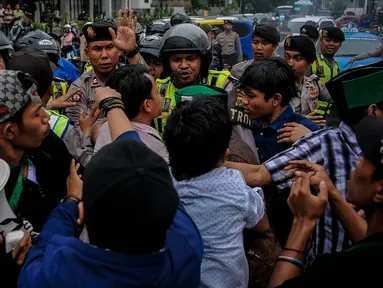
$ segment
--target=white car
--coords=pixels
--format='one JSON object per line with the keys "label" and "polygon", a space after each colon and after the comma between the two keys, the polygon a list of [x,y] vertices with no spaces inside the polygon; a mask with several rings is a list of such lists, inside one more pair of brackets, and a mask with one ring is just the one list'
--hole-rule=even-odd
{"label": "white car", "polygon": [[300,33],[300,28],[304,25],[305,25],[307,21],[311,21],[315,22],[319,31],[326,27],[336,27],[336,24],[333,18],[334,17],[326,16],[308,16],[304,17],[291,19],[288,24],[288,28],[290,28],[293,35],[299,35]]}

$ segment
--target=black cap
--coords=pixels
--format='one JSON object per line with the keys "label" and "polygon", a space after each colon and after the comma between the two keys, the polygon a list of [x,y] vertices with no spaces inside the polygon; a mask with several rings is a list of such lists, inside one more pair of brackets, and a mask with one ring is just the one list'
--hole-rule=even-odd
{"label": "black cap", "polygon": [[42,97],[47,91],[50,87],[53,80],[52,62],[50,60],[47,54],[40,50],[35,49],[31,48],[26,48],[14,53],[9,61],[9,65],[8,69],[13,70],[18,70],[31,75],[33,79],[37,82],[37,91],[39,96]]}
{"label": "black cap", "polygon": [[278,31],[274,26],[267,24],[259,24],[255,26],[253,32],[253,37],[256,36],[263,38],[271,43],[276,44],[280,42],[280,35]]}
{"label": "black cap", "polygon": [[36,8],[36,4],[32,1],[27,1],[23,3],[23,10],[25,15],[29,18],[33,18],[35,14]]}
{"label": "black cap", "polygon": [[303,36],[308,36],[309,38],[317,40],[319,37],[319,33],[316,27],[312,25],[306,25],[306,24],[302,26],[300,30],[300,34]]}
{"label": "black cap", "polygon": [[[87,165],[84,175],[83,190],[83,195],[85,223],[88,231],[90,243],[101,248],[107,248],[117,252],[131,254],[145,254],[157,252],[164,248],[167,230],[173,222],[179,203],[179,197],[174,187],[168,166],[164,160],[142,143],[132,139],[119,139],[108,145],[95,154]],[[123,228],[128,230],[128,237],[113,237]]]}
{"label": "black cap", "polygon": [[323,28],[321,33],[322,35],[322,37],[331,38],[335,40],[341,41],[341,42],[345,41],[345,37],[343,31],[336,27],[326,27],[324,28]]}
{"label": "black cap", "polygon": [[374,115],[364,117],[356,127],[356,135],[357,141],[363,153],[364,157],[374,164],[375,168],[376,168],[375,175],[379,177],[379,179],[383,179],[383,121]]}
{"label": "black cap", "polygon": [[171,17],[170,22],[171,26],[175,26],[180,24],[191,23],[193,22],[189,16],[183,13],[176,13]]}
{"label": "black cap", "polygon": [[111,28],[116,32],[117,31],[117,27],[114,23],[103,21],[99,22],[86,24],[83,26],[82,31],[86,39],[87,43],[89,43],[97,41],[108,41],[108,40],[112,41],[112,37],[108,29]]}
{"label": "black cap", "polygon": [[312,41],[311,41],[307,38],[303,36],[289,36],[291,37],[287,37],[284,43],[284,50],[297,51],[308,61],[306,62],[312,63],[315,61],[316,57],[316,52],[315,47]]}

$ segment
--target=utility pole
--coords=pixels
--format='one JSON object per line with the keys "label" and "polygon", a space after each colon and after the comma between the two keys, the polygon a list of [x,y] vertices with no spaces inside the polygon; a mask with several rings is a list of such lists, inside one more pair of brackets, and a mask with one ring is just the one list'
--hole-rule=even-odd
{"label": "utility pole", "polygon": [[164,17],[162,16],[163,10],[163,0],[160,0],[160,18]]}

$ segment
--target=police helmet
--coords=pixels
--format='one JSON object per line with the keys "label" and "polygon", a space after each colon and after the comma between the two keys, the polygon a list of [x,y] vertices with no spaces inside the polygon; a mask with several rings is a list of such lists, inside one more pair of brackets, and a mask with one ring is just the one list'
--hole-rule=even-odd
{"label": "police helmet", "polygon": [[162,20],[154,20],[156,21],[151,21],[146,28],[146,35],[158,35],[163,36],[171,27],[170,23],[166,21]]}
{"label": "police helmet", "polygon": [[139,46],[140,53],[144,58],[144,54],[148,54],[157,58],[159,58],[160,54],[161,37],[157,35],[148,35],[141,40],[138,46]]}
{"label": "police helmet", "polygon": [[144,30],[143,26],[139,23],[137,23],[135,31],[136,39],[136,43],[139,43],[143,36]]}
{"label": "police helmet", "polygon": [[170,22],[171,26],[175,26],[180,24],[191,23],[193,23],[192,22],[191,18],[187,15],[183,13],[176,13],[171,17]]}
{"label": "police helmet", "polygon": [[168,55],[173,53],[182,52],[194,52],[200,55],[202,61],[201,66],[202,77],[207,77],[208,72],[208,68],[212,59],[212,44],[205,32],[199,27],[193,24],[181,24],[173,27],[166,32],[163,37],[161,41],[160,53],[160,57],[163,61],[165,74],[171,72],[167,70],[169,65],[169,59]]}
{"label": "police helmet", "polygon": [[9,58],[10,58],[14,51],[12,44],[8,37],[2,32],[0,30],[0,55],[4,62],[7,68]]}
{"label": "police helmet", "polygon": [[49,57],[51,62],[57,65],[59,58],[59,50],[54,39],[46,33],[40,30],[32,31],[21,38],[17,40],[14,46],[15,51],[19,51],[24,48],[32,48],[40,50],[46,53]]}

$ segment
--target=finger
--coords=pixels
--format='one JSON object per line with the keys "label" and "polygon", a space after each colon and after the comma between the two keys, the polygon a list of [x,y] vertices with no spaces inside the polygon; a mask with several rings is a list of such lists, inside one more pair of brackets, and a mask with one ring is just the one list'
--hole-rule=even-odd
{"label": "finger", "polygon": [[127,24],[128,22],[128,27],[132,29],[133,23],[132,24],[133,20],[133,11],[131,8],[129,11],[129,16],[127,20],[128,21]]}
{"label": "finger", "polygon": [[116,35],[115,31],[110,27],[108,29],[113,41],[115,40],[117,36]]}
{"label": "finger", "polygon": [[69,92],[60,98],[64,99],[62,100],[67,100],[72,97],[78,93],[80,93],[80,90],[76,90]]}
{"label": "finger", "polygon": [[27,243],[27,244],[19,255],[17,260],[16,263],[21,266],[24,262],[29,252],[32,247],[32,243],[30,242]]}
{"label": "finger", "polygon": [[78,223],[81,227],[83,225],[84,215],[84,213],[83,202],[80,202],[78,206],[79,210],[79,214]]}
{"label": "finger", "polygon": [[293,128],[291,127],[286,127],[282,128],[277,131],[278,133],[289,132],[293,131]]}
{"label": "finger", "polygon": [[290,143],[295,142],[290,138],[292,137],[285,137],[285,138],[278,140],[277,143]]}
{"label": "finger", "polygon": [[76,166],[75,161],[76,160],[72,159],[70,167],[70,173],[71,175],[76,174],[77,174],[75,168],[75,164]]}
{"label": "finger", "polygon": [[285,123],[284,126],[287,127],[297,127],[301,124],[298,124],[294,122],[287,122],[289,123]]}
{"label": "finger", "polygon": [[326,124],[326,120],[314,120],[313,122],[319,125],[325,125]]}
{"label": "finger", "polygon": [[[119,28],[122,24],[122,12],[121,8],[118,12],[118,26]],[[110,29],[109,30],[110,32]]]}
{"label": "finger", "polygon": [[323,116],[318,115],[316,116],[311,116],[306,118],[309,118],[311,120],[323,120]]}
{"label": "finger", "polygon": [[95,116],[96,119],[100,118],[101,114],[102,113],[100,109],[97,109],[94,116]]}
{"label": "finger", "polygon": [[130,12],[128,8],[125,8],[124,11],[124,16],[123,23],[124,25],[122,26],[130,27],[131,25],[131,23],[129,21],[129,12]]}
{"label": "finger", "polygon": [[324,181],[321,181],[320,186],[320,190],[318,196],[319,199],[324,202],[328,202],[328,190],[327,186]]}
{"label": "finger", "polygon": [[288,165],[293,165],[301,167],[310,168],[312,168],[314,164],[310,162],[309,162],[306,160],[292,160],[288,162],[290,164]]}
{"label": "finger", "polygon": [[315,116],[316,115],[316,111],[314,111],[310,112],[310,113],[306,115],[306,117],[309,116]]}
{"label": "finger", "polygon": [[94,105],[91,110],[89,114],[90,117],[93,118],[95,113],[98,108],[96,105]]}
{"label": "finger", "polygon": [[82,110],[80,113],[80,121],[84,121],[85,117],[84,113]]}
{"label": "finger", "polygon": [[15,259],[18,257],[18,256],[22,251],[27,244],[29,240],[30,236],[30,233],[28,232],[24,232],[24,236],[23,237],[12,252],[12,258]]}
{"label": "finger", "polygon": [[302,178],[300,177],[298,177],[294,183],[295,184],[294,189],[292,189],[290,196],[292,195],[293,197],[297,197],[299,192],[302,185]]}
{"label": "finger", "polygon": [[78,162],[75,167],[76,175],[78,171],[78,170],[81,166],[80,162],[79,164]]}

